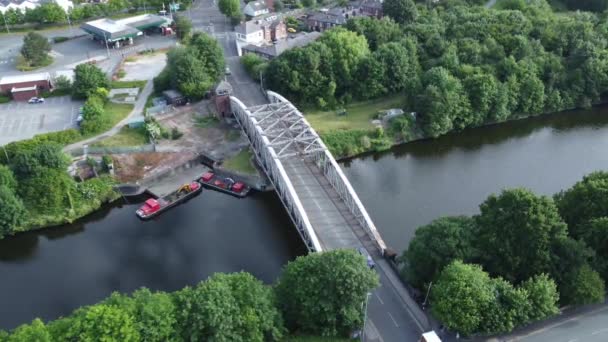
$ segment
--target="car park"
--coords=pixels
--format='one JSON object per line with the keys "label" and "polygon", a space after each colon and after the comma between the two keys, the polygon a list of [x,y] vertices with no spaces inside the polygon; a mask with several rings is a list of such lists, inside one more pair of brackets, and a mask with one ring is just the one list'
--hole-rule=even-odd
{"label": "car park", "polygon": [[28,103],[33,104],[39,103],[43,103],[45,102],[44,98],[33,97],[28,100]]}

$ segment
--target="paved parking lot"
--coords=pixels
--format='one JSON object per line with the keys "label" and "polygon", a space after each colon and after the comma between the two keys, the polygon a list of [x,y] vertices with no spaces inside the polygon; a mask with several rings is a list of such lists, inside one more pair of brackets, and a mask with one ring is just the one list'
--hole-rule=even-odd
{"label": "paved parking lot", "polygon": [[77,127],[76,121],[78,114],[78,108],[83,105],[83,101],[74,101],[68,96],[45,99],[45,103],[33,104],[29,104],[26,102],[17,102],[13,101],[6,104],[0,104],[0,146],[14,141],[21,140],[30,138],[37,134]]}

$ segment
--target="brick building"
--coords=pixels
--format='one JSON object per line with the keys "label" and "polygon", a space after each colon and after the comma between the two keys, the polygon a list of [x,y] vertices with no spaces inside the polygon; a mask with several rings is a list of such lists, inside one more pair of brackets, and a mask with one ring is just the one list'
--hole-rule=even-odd
{"label": "brick building", "polygon": [[16,101],[26,101],[32,97],[39,96],[42,91],[50,91],[52,87],[50,73],[36,73],[38,74],[33,74],[9,76],[0,77],[0,93],[11,96]]}

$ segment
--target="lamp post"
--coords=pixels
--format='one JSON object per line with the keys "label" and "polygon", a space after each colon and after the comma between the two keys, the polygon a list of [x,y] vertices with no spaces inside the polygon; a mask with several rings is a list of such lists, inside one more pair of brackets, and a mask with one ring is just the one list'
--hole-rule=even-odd
{"label": "lamp post", "polygon": [[10,33],[10,31],[6,20],[5,13],[1,11],[0,12],[1,14],[2,12],[3,19],[7,33]]}
{"label": "lamp post", "polygon": [[74,34],[73,33],[73,29],[71,24],[71,20],[70,20],[68,11],[64,12],[66,13],[66,16],[70,30],[70,33]]}
{"label": "lamp post", "polygon": [[425,308],[427,301],[432,285],[432,280],[429,284],[425,298],[422,304],[423,309]]}
{"label": "lamp post", "polygon": [[369,299],[371,295],[371,294],[369,291],[366,295],[366,299],[365,300],[362,304],[362,309],[364,305],[364,317],[362,331],[360,336],[361,338],[359,339],[363,342],[365,338],[365,331],[367,316],[367,308]]}

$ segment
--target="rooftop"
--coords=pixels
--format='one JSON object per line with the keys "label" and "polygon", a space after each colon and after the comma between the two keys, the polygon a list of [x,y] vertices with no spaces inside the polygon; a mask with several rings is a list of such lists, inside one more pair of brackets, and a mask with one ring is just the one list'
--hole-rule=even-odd
{"label": "rooftop", "polygon": [[39,81],[46,80],[50,80],[50,74],[47,72],[43,73],[29,74],[21,75],[3,76],[0,80],[0,85],[10,84]]}
{"label": "rooftop", "polygon": [[165,17],[149,14],[142,15],[116,20],[105,18],[87,22],[81,25],[81,28],[88,33],[110,40],[132,36],[142,35],[141,34],[140,30],[155,26],[161,26],[167,23],[168,21]]}
{"label": "rooftop", "polygon": [[269,9],[263,1],[251,1],[253,2],[249,2],[246,7],[249,7],[255,11],[259,11]]}
{"label": "rooftop", "polygon": [[304,46],[311,43],[317,39],[321,36],[321,32],[311,32],[309,33],[302,33],[295,37],[277,41],[276,44],[260,46],[250,45],[243,47],[243,49],[248,51],[257,52],[268,56],[272,58],[276,57],[285,51],[291,49]]}

